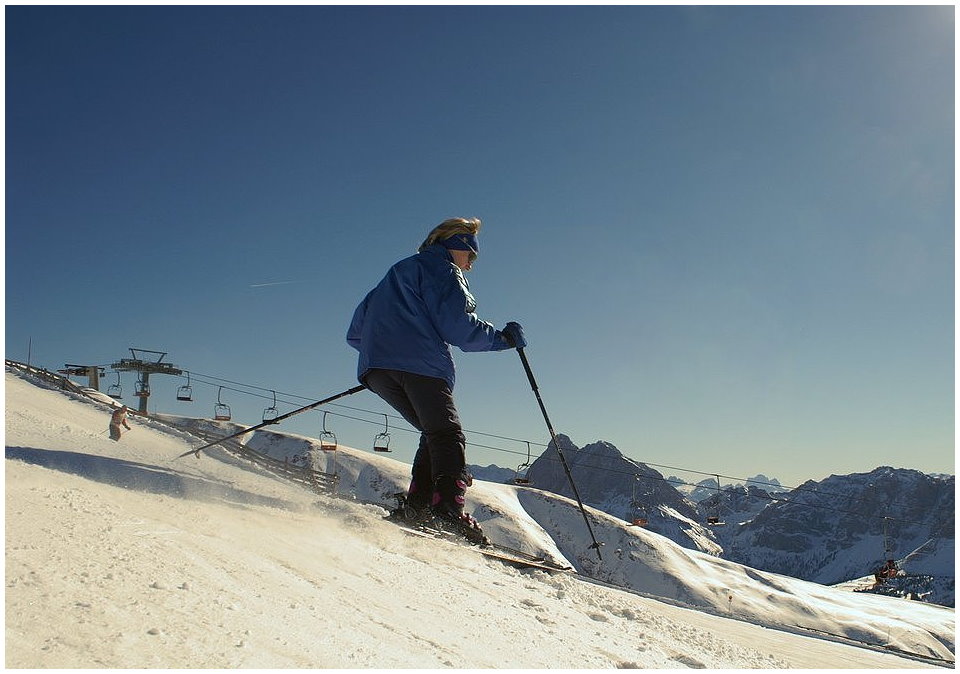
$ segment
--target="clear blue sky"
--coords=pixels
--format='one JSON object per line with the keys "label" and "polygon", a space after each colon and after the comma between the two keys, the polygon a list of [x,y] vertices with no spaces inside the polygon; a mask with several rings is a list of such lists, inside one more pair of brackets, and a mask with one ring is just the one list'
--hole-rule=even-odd
{"label": "clear blue sky", "polygon": [[[412,253],[431,227],[449,216],[481,217],[482,255],[469,277],[482,317],[498,326],[517,319],[527,330],[529,356],[553,424],[580,446],[603,438],[638,460],[736,476],[764,473],[788,484],[887,465],[937,472],[954,472],[954,11],[953,7],[111,7],[7,6],[6,13],[6,356],[24,360],[32,337],[32,362],[56,369],[67,362],[110,364],[137,347],[170,352],[167,360],[190,371],[319,399],[354,385],[356,357],[343,338],[354,307],[394,261]],[[516,353],[458,354],[458,401],[466,429],[543,443],[549,437]],[[150,410],[210,416],[218,390],[196,382],[193,405],[174,401],[175,379],[154,377]],[[369,446],[377,426],[334,417],[327,419],[347,445]],[[268,401],[226,391],[236,419],[254,424]],[[469,461],[516,467],[522,456],[468,447]],[[416,435],[394,432],[396,458],[411,461]],[[471,442],[525,453],[525,444],[471,434]],[[373,412],[389,409],[364,392],[346,403]],[[320,418],[312,415],[285,428],[316,433]]]}

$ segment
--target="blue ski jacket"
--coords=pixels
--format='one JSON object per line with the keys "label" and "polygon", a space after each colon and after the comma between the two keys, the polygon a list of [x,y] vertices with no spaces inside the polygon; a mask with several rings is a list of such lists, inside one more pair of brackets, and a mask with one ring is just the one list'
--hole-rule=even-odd
{"label": "blue ski jacket", "polygon": [[475,313],[476,301],[462,272],[453,262],[450,253],[442,245],[434,244],[394,265],[379,284],[364,299],[356,309],[347,334],[347,342],[359,351],[358,378],[362,381],[367,371],[373,368],[392,369],[445,379],[452,392],[455,382],[455,370],[450,344],[464,351],[496,351],[511,348],[500,331],[491,324],[480,320]]}

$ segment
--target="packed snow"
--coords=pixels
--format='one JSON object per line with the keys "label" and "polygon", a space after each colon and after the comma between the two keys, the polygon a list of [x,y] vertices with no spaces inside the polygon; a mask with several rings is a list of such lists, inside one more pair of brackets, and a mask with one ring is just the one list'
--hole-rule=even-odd
{"label": "packed snow", "polygon": [[[458,545],[408,536],[382,519],[383,509],[362,501],[387,502],[386,494],[404,487],[410,467],[382,456],[341,446],[335,454],[307,451],[323,470],[335,467],[341,479],[339,497],[319,495],[214,449],[197,458],[174,458],[202,442],[179,428],[207,424],[225,434],[237,426],[199,420],[130,418],[132,429],[117,443],[107,438],[108,403],[51,389],[9,369],[6,375],[6,666],[12,668],[780,668],[908,668],[953,663],[954,609],[827,587],[758,571],[681,547],[663,537],[590,509],[594,531],[604,543],[602,563],[591,549],[581,514],[568,499],[531,488],[475,482],[467,505],[493,539],[573,566],[578,574],[511,568]],[[316,446],[316,441],[275,431],[245,437],[247,445],[282,459]]]}

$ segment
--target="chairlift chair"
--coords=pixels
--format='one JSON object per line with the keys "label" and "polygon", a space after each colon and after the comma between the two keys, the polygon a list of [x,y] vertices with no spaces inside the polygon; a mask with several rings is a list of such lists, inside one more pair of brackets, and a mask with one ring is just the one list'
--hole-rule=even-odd
{"label": "chairlift chair", "polygon": [[527,457],[526,461],[518,466],[513,482],[517,485],[530,485],[531,481],[528,477],[528,473],[530,466],[531,450],[529,441],[526,441],[527,449]]}
{"label": "chairlift chair", "polygon": [[326,428],[326,419],[328,412],[324,411],[323,415],[322,430],[319,437],[320,443],[320,449],[323,451],[335,451],[337,448],[337,439],[335,434]]}
{"label": "chairlift chair", "polygon": [[135,385],[135,397],[146,398],[150,396],[150,388],[149,383],[142,380],[138,380]]}
{"label": "chairlift chair", "polygon": [[706,516],[706,522],[708,526],[724,526],[725,522],[721,518],[721,507],[722,493],[719,475],[716,475],[717,492],[715,514]]}
{"label": "chairlift chair", "polygon": [[271,391],[273,395],[273,402],[272,406],[265,408],[263,414],[262,419],[263,423],[269,423],[274,422],[279,415],[279,412],[276,406],[276,395],[275,391]]}
{"label": "chairlift chair", "polygon": [[215,409],[214,419],[218,421],[227,421],[231,420],[231,412],[230,407],[226,404],[222,403],[221,399],[222,385],[218,390],[218,400]]}
{"label": "chairlift chair", "polygon": [[190,384],[190,379],[189,372],[187,372],[187,383],[177,389],[176,398],[178,401],[191,402],[193,401],[192,394],[192,388]]}
{"label": "chairlift chair", "polygon": [[390,438],[388,422],[388,418],[386,414],[384,414],[385,420],[385,430],[377,435],[374,440],[373,451],[381,453],[387,453],[391,452],[389,446],[390,442]]}
{"label": "chairlift chair", "polygon": [[115,399],[122,399],[122,388],[120,378],[120,374],[117,370],[117,383],[109,385],[107,391],[107,395]]}

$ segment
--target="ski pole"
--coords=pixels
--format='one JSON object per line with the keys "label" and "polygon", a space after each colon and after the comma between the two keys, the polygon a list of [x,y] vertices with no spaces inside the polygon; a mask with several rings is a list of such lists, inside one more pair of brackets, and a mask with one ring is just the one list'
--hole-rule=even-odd
{"label": "ski pole", "polygon": [[600,550],[602,544],[598,542],[593,532],[591,525],[572,475],[549,418],[540,394],[539,389],[523,348],[516,348],[521,361],[539,405],[553,443],[556,449],[573,492],[593,543],[590,547],[596,550],[599,560],[602,561]]}
{"label": "ski pole", "polygon": [[193,453],[199,458],[200,452],[205,449],[263,427],[276,424],[290,417],[313,409],[322,405],[353,394],[361,391],[367,388],[363,385],[359,385],[345,391],[294,410],[290,412],[264,422],[260,423],[206,444],[198,448],[189,450],[175,458],[181,458]]}

